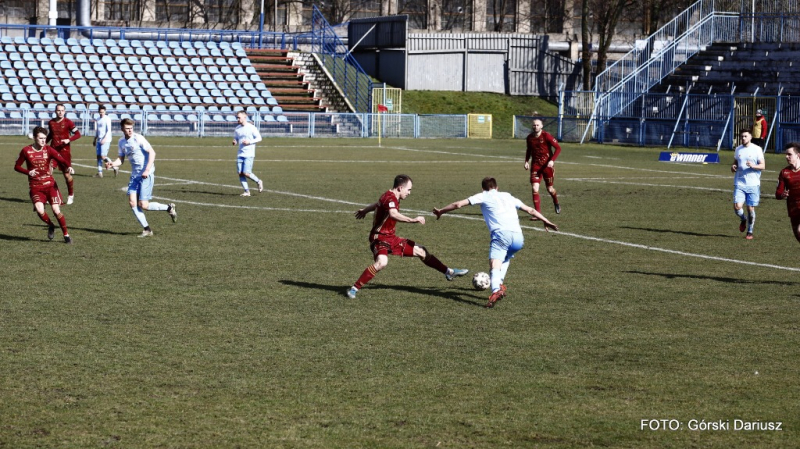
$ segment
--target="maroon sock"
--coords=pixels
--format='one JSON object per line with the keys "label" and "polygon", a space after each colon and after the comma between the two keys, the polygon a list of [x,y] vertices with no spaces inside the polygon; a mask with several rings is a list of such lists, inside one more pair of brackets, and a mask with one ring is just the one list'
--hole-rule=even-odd
{"label": "maroon sock", "polygon": [[554,188],[552,193],[550,194],[553,200],[553,204],[556,205],[560,204],[559,203],[558,200],[557,193]]}
{"label": "maroon sock", "polygon": [[534,207],[537,212],[541,212],[540,206],[541,200],[540,202],[540,197],[539,193],[533,193],[533,199]]}
{"label": "maroon sock", "polygon": [[74,186],[73,188],[74,183],[74,179],[69,179],[71,180],[67,180],[68,191],[68,195],[71,196],[75,195],[74,194]]}
{"label": "maroon sock", "polygon": [[369,282],[377,273],[373,265],[371,265],[365,269],[354,285],[355,288],[360,290],[363,286]]}
{"label": "maroon sock", "polygon": [[56,217],[58,221],[60,227],[62,231],[65,236],[68,235],[68,232],[65,218],[63,214],[57,214]]}
{"label": "maroon sock", "polygon": [[426,251],[426,255],[423,261],[424,264],[442,273],[447,273],[448,268],[433,255]]}
{"label": "maroon sock", "polygon": [[42,213],[44,214],[37,214],[41,220],[49,225],[53,225],[52,221],[51,220],[46,212]]}

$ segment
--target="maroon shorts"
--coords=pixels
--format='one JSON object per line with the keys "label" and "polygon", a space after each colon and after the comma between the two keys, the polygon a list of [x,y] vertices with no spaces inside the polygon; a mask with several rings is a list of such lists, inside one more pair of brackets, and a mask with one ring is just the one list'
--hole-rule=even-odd
{"label": "maroon shorts", "polygon": [[415,245],[414,241],[395,236],[381,236],[371,241],[370,246],[375,260],[380,255],[393,255],[403,257],[413,256],[413,253]]}
{"label": "maroon shorts", "polygon": [[39,203],[55,205],[63,204],[63,200],[57,185],[56,183],[49,184],[51,185],[30,188],[30,197],[33,203]]}
{"label": "maroon shorts", "polygon": [[532,166],[531,169],[530,183],[540,183],[543,177],[546,186],[552,186],[554,183],[554,168],[545,166],[544,167],[538,166]]}
{"label": "maroon shorts", "polygon": [[71,164],[71,149],[64,149],[59,151],[59,154],[67,161],[68,165],[62,164],[55,159],[51,159],[51,164],[53,168],[57,168],[63,172],[67,172],[68,168]]}

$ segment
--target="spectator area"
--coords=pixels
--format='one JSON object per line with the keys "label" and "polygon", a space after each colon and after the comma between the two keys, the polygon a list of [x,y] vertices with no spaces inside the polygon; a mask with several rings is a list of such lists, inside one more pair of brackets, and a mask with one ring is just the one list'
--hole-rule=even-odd
{"label": "spectator area", "polygon": [[256,72],[242,46],[236,42],[179,42],[124,40],[107,40],[7,37],[0,38],[0,96],[5,118],[14,118],[26,109],[30,118],[45,121],[52,117],[56,104],[65,104],[70,118],[76,121],[84,119],[101,104],[107,107],[113,120],[129,117],[140,120],[142,112],[147,112],[151,122],[197,122],[200,117],[209,122],[235,122],[234,111],[245,108],[255,121],[274,122],[288,122],[281,107]]}

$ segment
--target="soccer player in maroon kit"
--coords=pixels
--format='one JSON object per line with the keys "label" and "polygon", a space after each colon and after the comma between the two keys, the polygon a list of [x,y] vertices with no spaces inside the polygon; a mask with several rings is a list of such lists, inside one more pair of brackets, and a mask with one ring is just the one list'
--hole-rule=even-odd
{"label": "soccer player in maroon kit", "polygon": [[67,164],[63,164],[53,159],[53,168],[59,168],[62,172],[67,183],[68,191],[68,198],[66,204],[69,205],[73,203],[74,197],[73,176],[65,169],[71,165],[71,154],[70,143],[81,137],[80,133],[73,121],[65,117],[65,106],[62,104],[58,104],[55,111],[56,118],[50,120],[48,124],[49,132],[47,136],[47,142],[51,143],[52,148],[59,152]]}
{"label": "soccer player in maroon kit", "polygon": [[[22,149],[14,167],[15,171],[28,175],[30,197],[34,205],[34,209],[42,221],[48,224],[48,239],[52,240],[54,236],[55,226],[46,212],[44,204],[49,203],[63,233],[65,243],[71,244],[72,240],[68,232],[64,215],[60,212],[60,205],[63,201],[55,180],[52,176],[51,161],[56,161],[65,167],[65,172],[73,172],[70,162],[65,159],[52,147],[46,146],[47,129],[36,126],[33,131],[34,143]],[[22,167],[24,162],[27,167]]]}
{"label": "soccer player in maroon kit", "polygon": [[800,243],[800,143],[792,142],[785,145],[786,159],[789,165],[780,171],[776,195],[776,199],[786,199],[788,214],[790,218],[792,229],[795,237]]}
{"label": "soccer player in maroon kit", "polygon": [[[530,180],[532,188],[532,197],[535,210],[541,212],[540,204],[539,187],[542,177],[547,189],[553,200],[556,214],[560,214],[561,209],[558,201],[556,189],[554,187],[554,162],[562,151],[556,139],[550,134],[543,130],[543,122],[539,119],[532,119],[532,131],[526,138],[527,147],[524,168],[526,170],[530,169]],[[532,222],[538,219],[531,217]]]}
{"label": "soccer player in maroon kit", "polygon": [[412,187],[412,179],[406,175],[397,175],[394,180],[393,188],[384,193],[377,202],[369,205],[355,212],[356,219],[362,219],[370,212],[375,211],[372,228],[369,237],[370,247],[373,253],[374,263],[365,269],[354,285],[346,293],[349,298],[355,299],[358,291],[380,271],[388,265],[388,254],[404,257],[414,256],[419,258],[426,265],[444,274],[447,280],[451,281],[456,277],[467,275],[468,269],[451,269],[443,264],[425,248],[417,245],[414,241],[399,237],[395,235],[395,226],[397,222],[425,224],[425,218],[421,216],[414,218],[407,217],[399,212],[399,202],[410,195]]}

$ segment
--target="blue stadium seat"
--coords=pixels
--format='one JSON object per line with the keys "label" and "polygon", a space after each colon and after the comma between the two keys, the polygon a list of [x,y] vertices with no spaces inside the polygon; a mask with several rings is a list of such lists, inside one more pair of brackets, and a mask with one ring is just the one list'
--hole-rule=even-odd
{"label": "blue stadium seat", "polygon": [[287,117],[283,115],[279,115],[278,117],[277,115],[277,122],[282,123],[290,122],[289,121]]}

